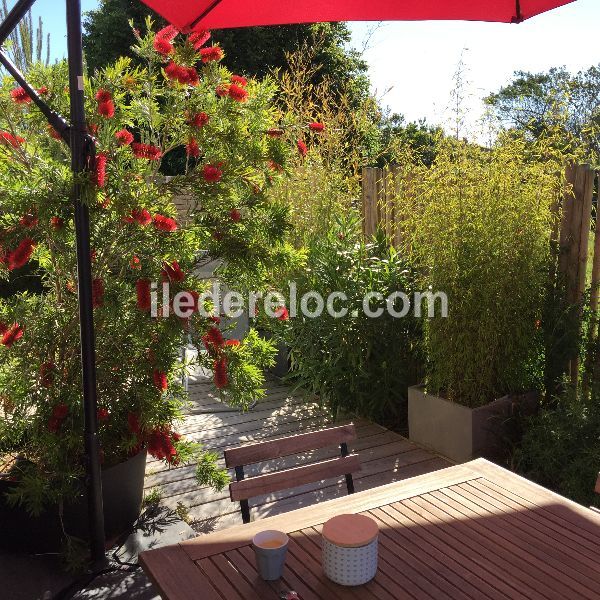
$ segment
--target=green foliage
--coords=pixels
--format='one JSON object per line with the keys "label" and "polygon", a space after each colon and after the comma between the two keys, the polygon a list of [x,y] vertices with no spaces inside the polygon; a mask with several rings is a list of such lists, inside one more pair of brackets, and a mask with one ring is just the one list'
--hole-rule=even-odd
{"label": "green foliage", "polygon": [[562,191],[563,156],[551,150],[552,144],[532,146],[520,136],[502,135],[490,150],[446,139],[440,143],[432,168],[415,167],[406,175],[411,183],[409,193],[398,198],[398,206],[407,216],[406,229],[408,243],[424,273],[424,284],[448,296],[448,317],[429,319],[427,323],[428,389],[459,403],[475,408],[508,393],[541,387],[542,332],[540,328],[549,260],[550,205]]}
{"label": "green foliage", "polygon": [[[347,301],[332,304],[336,310],[346,307],[348,311],[345,316],[335,318],[325,311],[319,318],[311,318],[301,314],[279,323],[278,333],[291,349],[292,378],[298,386],[315,395],[334,415],[340,412],[360,414],[393,425],[405,426],[407,386],[416,380],[415,368],[421,331],[420,321],[411,317],[394,318],[386,312],[376,318],[366,316],[363,310],[363,299],[368,292],[380,292],[385,298],[394,291],[404,291],[410,296],[414,289],[414,274],[406,260],[393,249],[382,235],[367,244],[363,241],[358,217],[352,212],[326,233],[314,238],[307,248],[307,264],[296,280],[298,300],[306,291],[317,291],[325,300],[334,291],[346,293]],[[385,302],[373,299],[371,309],[385,306]]]}
{"label": "green foliage", "polygon": [[160,502],[162,498],[162,491],[159,486],[155,486],[145,493],[143,499],[143,507],[156,507]]}
{"label": "green foliage", "polygon": [[[87,124],[95,133],[97,155],[106,159],[106,177],[98,171],[81,177],[91,218],[100,435],[104,467],[120,463],[143,448],[172,465],[198,462],[198,482],[222,489],[228,474],[218,467],[215,456],[175,432],[188,398],[179,382],[186,368],[218,369],[216,391],[223,400],[242,409],[263,394],[263,369],[271,363],[274,349],[252,332],[237,345],[222,343],[216,322],[195,311],[188,319],[151,317],[137,293],[140,282],[170,280],[170,302],[178,292],[204,293],[209,283],[194,275],[198,254],[226,262],[228,275],[262,288],[265,274],[286,252],[287,210],[270,199],[266,191],[282,177],[268,166],[274,157],[286,168],[289,142],[265,135],[275,119],[273,82],[249,80],[243,102],[215,93],[217,86],[229,84],[232,74],[217,62],[202,63],[189,42],[178,37],[172,59],[180,65],[201,70],[197,86],[167,78],[167,60],[153,49],[154,32],[136,38],[141,65],[134,66],[129,58],[121,58],[85,81]],[[16,326],[23,335],[12,344],[0,337],[0,452],[22,456],[16,474],[20,482],[10,498],[36,514],[46,503],[56,503],[77,493],[83,474],[83,453],[75,242],[69,153],[63,143],[52,136],[42,115],[29,103],[12,99],[13,84],[7,77],[0,89],[0,278],[19,276],[28,265],[43,279],[43,294],[22,293],[0,301],[1,336]],[[34,64],[28,76],[36,87],[47,86],[47,100],[56,111],[68,115],[68,80],[65,62],[49,66]],[[199,150],[187,153],[184,173],[167,181],[161,174],[162,159],[179,148],[190,148],[193,139]],[[197,364],[185,365],[178,360],[184,334],[199,348]],[[153,145],[157,160],[145,158],[139,148],[119,140],[115,133],[127,129],[138,143]],[[192,199],[192,211],[179,223],[174,200],[180,194]],[[33,254],[22,261],[12,261],[16,248],[31,239]],[[205,111],[209,121],[202,126],[191,125],[190,116]],[[99,106],[107,96],[114,105],[114,113]],[[170,273],[175,260],[181,273]],[[145,210],[149,219],[138,219]],[[205,176],[209,166],[213,177]]]}
{"label": "green foliage", "polygon": [[575,395],[571,389],[560,397],[555,408],[546,408],[529,422],[521,444],[513,457],[514,465],[518,472],[542,485],[585,505],[600,505],[598,495],[594,493],[594,487],[600,463],[600,396],[597,388],[588,399],[583,394]]}

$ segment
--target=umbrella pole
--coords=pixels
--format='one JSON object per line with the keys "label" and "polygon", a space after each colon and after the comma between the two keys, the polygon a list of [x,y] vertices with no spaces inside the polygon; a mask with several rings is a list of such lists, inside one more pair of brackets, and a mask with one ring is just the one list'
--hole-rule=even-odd
{"label": "umbrella pole", "polygon": [[81,177],[94,158],[94,149],[87,131],[84,106],[81,4],[79,0],[66,0],[67,33],[70,100],[70,144],[72,156],[73,188],[77,253],[78,285],[80,324],[84,426],[86,486],[88,505],[91,570],[96,572],[106,566],[105,539],[99,442],[98,435],[96,370],[95,363],[95,343],[92,298],[92,280],[90,246],[90,229],[89,210],[82,198],[83,189]]}

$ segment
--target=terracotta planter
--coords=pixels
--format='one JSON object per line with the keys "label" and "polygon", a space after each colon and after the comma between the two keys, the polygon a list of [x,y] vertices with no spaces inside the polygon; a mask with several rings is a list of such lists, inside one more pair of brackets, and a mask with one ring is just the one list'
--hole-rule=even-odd
{"label": "terracotta planter", "polygon": [[408,396],[408,412],[409,434],[411,441],[431,449],[455,462],[464,462],[480,457],[498,460],[505,456],[509,443],[515,434],[510,419],[518,411],[526,416],[535,413],[537,409],[539,396],[537,392],[502,397],[489,404],[473,409],[449,401],[442,397],[426,393],[423,386],[409,387]]}
{"label": "terracotta planter", "polygon": [[[57,506],[49,506],[39,516],[31,517],[21,506],[9,507],[3,495],[15,485],[8,480],[0,480],[0,548],[13,552],[54,552],[60,550],[63,537]],[[143,489],[146,461],[146,450],[124,462],[102,471],[105,530],[108,539],[128,530],[140,514],[143,497]],[[85,539],[88,533],[87,514],[87,502],[85,494],[81,494],[73,503],[65,505],[63,517],[65,529],[69,535]]]}

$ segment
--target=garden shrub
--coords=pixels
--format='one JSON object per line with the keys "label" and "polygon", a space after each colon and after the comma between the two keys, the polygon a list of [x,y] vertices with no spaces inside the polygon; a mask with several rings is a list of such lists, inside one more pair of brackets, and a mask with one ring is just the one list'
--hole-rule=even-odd
{"label": "garden shrub", "polygon": [[[268,197],[267,189],[277,181],[288,159],[289,140],[268,136],[277,116],[272,100],[276,89],[272,81],[257,82],[234,75],[218,64],[223,53],[196,35],[185,38],[169,27],[156,34],[138,35],[135,50],[146,66],[133,68],[129,59],[121,59],[85,80],[87,126],[96,138],[97,159],[93,172],[81,176],[90,213],[97,364],[99,437],[104,468],[121,462],[143,448],[172,466],[197,461],[197,481],[222,488],[228,478],[217,466],[215,456],[175,431],[187,399],[179,382],[185,365],[178,363],[183,335],[190,335],[195,345],[205,351],[198,353],[199,364],[214,373],[215,390],[223,400],[242,409],[263,394],[263,369],[272,362],[274,350],[252,330],[245,339],[225,342],[218,316],[207,318],[196,311],[187,319],[150,317],[149,282],[170,281],[170,300],[180,290],[195,299],[208,285],[193,274],[199,252],[225,260],[229,276],[251,279],[258,288],[265,284],[260,278],[288,254],[283,238],[288,227],[287,209]],[[69,151],[22,90],[5,77],[0,90],[0,276],[5,279],[37,261],[44,286],[43,294],[22,293],[0,301],[0,453],[16,453],[25,459],[14,474],[17,485],[11,498],[33,512],[77,494],[83,473],[83,425],[75,244]],[[68,114],[68,75],[65,61],[49,67],[37,64],[28,75],[40,93],[59,113]],[[167,180],[160,174],[162,159],[183,148],[186,162],[185,174]],[[194,199],[189,221],[179,224],[173,198],[181,193]]]}
{"label": "garden shrub", "polygon": [[424,276],[424,284],[448,295],[448,318],[428,319],[426,328],[427,384],[429,390],[470,407],[480,406],[506,394],[541,387],[543,355],[541,319],[548,274],[551,204],[563,190],[563,156],[547,147],[534,145],[517,135],[501,135],[490,149],[446,139],[439,142],[437,156],[430,169],[422,166],[410,170],[410,194],[400,195],[398,207],[407,216],[404,226],[409,246]]}
{"label": "garden shrub", "polygon": [[[363,241],[359,217],[351,212],[325,234],[316,236],[308,246],[306,266],[296,279],[298,301],[307,291],[316,291],[325,299],[334,291],[344,292],[349,300],[342,304],[334,303],[335,310],[347,307],[349,313],[338,319],[325,312],[315,319],[299,314],[280,323],[279,334],[290,347],[291,380],[310,394],[314,394],[332,414],[345,413],[356,414],[374,419],[391,427],[404,427],[406,423],[407,386],[417,380],[418,353],[421,330],[420,320],[411,317],[394,318],[385,311],[381,317],[373,318],[363,313],[363,299],[368,292],[380,292],[385,298],[394,291],[403,291],[410,295],[414,289],[414,273],[405,259],[391,247],[383,234],[368,242]],[[385,307],[385,301],[371,303],[372,308]],[[309,301],[308,308],[314,308],[314,303]]]}
{"label": "garden shrub", "polygon": [[588,398],[583,393],[575,394],[571,388],[558,399],[555,406],[546,408],[525,424],[525,432],[520,445],[515,451],[513,458],[513,467],[527,478],[585,505],[600,505],[600,500],[594,489],[600,466],[600,391],[596,388]]}

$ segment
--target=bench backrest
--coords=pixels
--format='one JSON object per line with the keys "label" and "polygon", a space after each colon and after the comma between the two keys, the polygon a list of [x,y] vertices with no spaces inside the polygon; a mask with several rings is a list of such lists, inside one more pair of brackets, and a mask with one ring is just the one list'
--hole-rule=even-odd
{"label": "bench backrest", "polygon": [[[347,443],[357,438],[353,423],[323,430],[251,444],[229,449],[224,451],[225,463],[228,468],[235,468],[236,480],[229,485],[231,501],[240,501],[244,523],[250,521],[248,500],[253,497],[339,476],[345,475],[348,493],[354,493],[352,473],[360,470],[360,463],[358,455],[348,453]],[[306,465],[246,478],[244,471],[244,466],[260,462],[280,458],[327,447],[339,444],[341,452],[341,456]]]}

